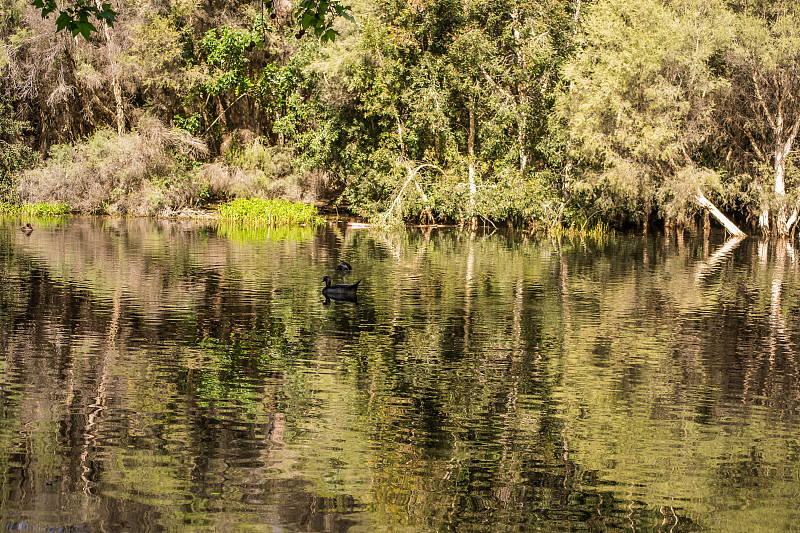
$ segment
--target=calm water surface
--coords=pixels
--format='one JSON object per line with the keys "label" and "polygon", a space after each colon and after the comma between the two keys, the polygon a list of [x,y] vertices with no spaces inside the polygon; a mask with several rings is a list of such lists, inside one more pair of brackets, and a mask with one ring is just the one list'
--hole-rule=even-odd
{"label": "calm water surface", "polygon": [[[725,241],[724,234],[617,236],[601,240],[534,240],[519,236],[436,229],[380,233],[333,223],[325,227],[251,231],[193,223],[81,218],[37,221],[30,237],[19,231],[19,219],[0,219],[0,525],[7,530],[51,531],[421,531],[796,531],[800,522],[800,260],[792,244],[757,240]],[[361,280],[357,302],[326,302],[320,292],[326,273],[336,282]],[[356,269],[344,278],[332,270],[342,257]]]}

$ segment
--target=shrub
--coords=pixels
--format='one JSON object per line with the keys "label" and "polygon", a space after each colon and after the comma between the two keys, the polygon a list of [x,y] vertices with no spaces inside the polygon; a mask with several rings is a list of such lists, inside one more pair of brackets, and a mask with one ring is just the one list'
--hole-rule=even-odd
{"label": "shrub", "polygon": [[22,170],[34,166],[39,158],[39,154],[29,147],[17,142],[9,141],[19,135],[28,126],[27,122],[15,120],[12,106],[4,99],[0,99],[0,199],[8,199],[13,191],[15,174]]}
{"label": "shrub", "polygon": [[318,224],[323,220],[317,216],[317,209],[312,205],[275,199],[270,200],[259,198],[251,199],[237,199],[219,206],[218,211],[220,220],[258,224],[278,225],[287,224]]}
{"label": "shrub", "polygon": [[279,198],[285,200],[315,203],[322,199],[329,199],[332,195],[332,183],[327,174],[319,170],[302,171],[292,163],[293,154],[292,150],[275,146],[268,146],[259,138],[246,130],[238,130],[224,140],[221,160],[204,166],[197,174],[207,186],[208,198],[213,201],[225,201],[238,198]]}
{"label": "shrub", "polygon": [[21,215],[28,215],[36,217],[54,217],[63,216],[69,213],[69,208],[66,204],[42,202],[33,204],[24,204],[24,205],[12,203],[0,202],[0,213],[16,214]]}
{"label": "shrub", "polygon": [[44,166],[23,173],[16,186],[17,194],[22,203],[50,202],[70,205],[71,210],[87,214],[158,215],[197,205],[201,201],[204,184],[193,179],[191,172],[194,161],[208,153],[204,143],[181,130],[170,130],[154,117],[143,116],[136,131],[120,136],[109,130],[98,130],[86,143],[74,146],[66,145],[54,145]]}

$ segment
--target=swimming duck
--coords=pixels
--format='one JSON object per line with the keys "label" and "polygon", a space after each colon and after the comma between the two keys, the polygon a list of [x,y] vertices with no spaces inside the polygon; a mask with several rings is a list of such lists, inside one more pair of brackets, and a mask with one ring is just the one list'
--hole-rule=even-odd
{"label": "swimming duck", "polygon": [[29,223],[25,224],[27,225],[21,227],[20,230],[27,235],[29,235],[32,233],[33,229],[32,225]]}
{"label": "swimming duck", "polygon": [[331,285],[331,277],[326,275],[322,280],[326,285],[322,290],[322,294],[328,298],[337,299],[345,299],[350,300],[355,297],[360,280],[353,284],[339,284]]}
{"label": "swimming duck", "polygon": [[335,268],[336,271],[348,271],[346,272],[352,271],[352,267],[350,264],[343,260],[341,260],[339,266],[338,264]]}

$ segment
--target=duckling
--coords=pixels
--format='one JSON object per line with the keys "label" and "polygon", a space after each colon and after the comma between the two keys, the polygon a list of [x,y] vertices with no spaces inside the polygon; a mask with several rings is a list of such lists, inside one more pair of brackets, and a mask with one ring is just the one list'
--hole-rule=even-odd
{"label": "duckling", "polygon": [[351,265],[345,261],[341,259],[339,266],[338,264],[335,268],[336,271],[340,271],[349,272],[353,270]]}

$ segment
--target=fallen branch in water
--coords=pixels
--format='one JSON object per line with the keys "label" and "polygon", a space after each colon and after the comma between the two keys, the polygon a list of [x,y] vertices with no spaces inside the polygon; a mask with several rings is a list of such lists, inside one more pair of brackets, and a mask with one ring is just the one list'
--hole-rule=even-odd
{"label": "fallen branch in water", "polygon": [[695,197],[695,198],[701,206],[709,210],[709,211],[726,229],[731,234],[736,237],[744,237],[747,235],[743,232],[731,221],[710,201],[706,198],[699,189]]}

